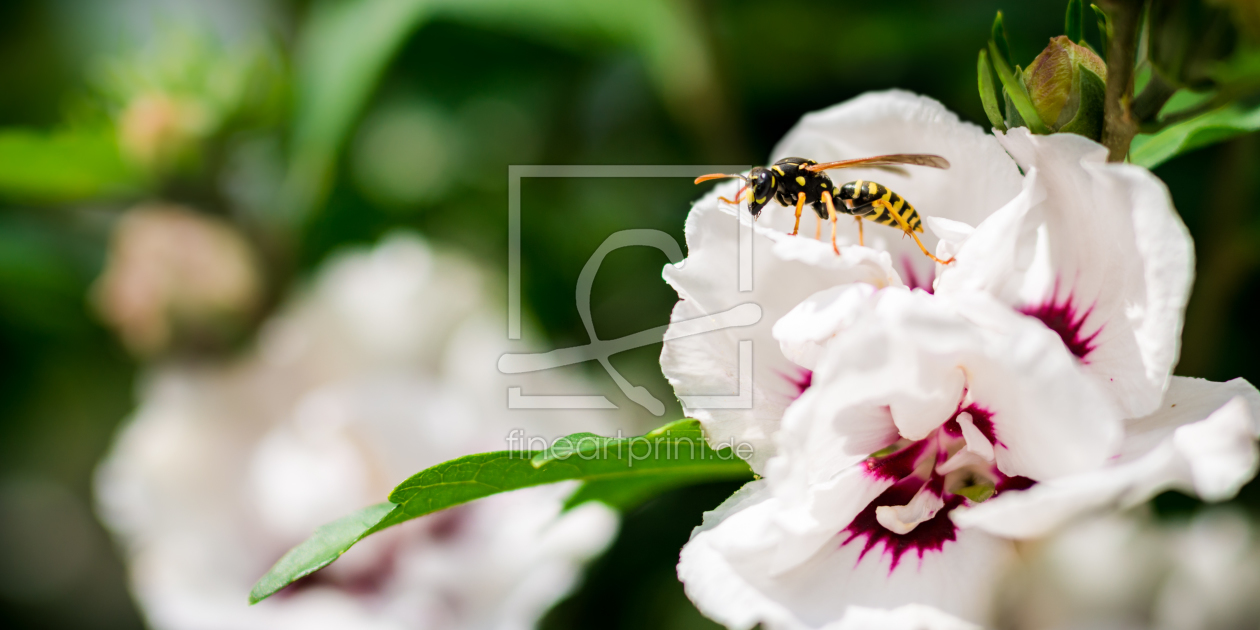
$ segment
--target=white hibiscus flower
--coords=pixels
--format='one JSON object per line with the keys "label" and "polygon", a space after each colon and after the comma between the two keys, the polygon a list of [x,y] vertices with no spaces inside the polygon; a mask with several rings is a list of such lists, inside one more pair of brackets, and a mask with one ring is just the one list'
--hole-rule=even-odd
{"label": "white hibiscus flower", "polygon": [[1000,591],[1000,625],[1015,630],[1051,630],[1063,628],[1149,628],[1157,630],[1223,630],[1252,627],[1260,614],[1260,542],[1246,514],[1230,508],[1210,508],[1187,520],[1156,521],[1137,512],[1082,521],[1028,551],[1027,558],[1005,581]]}
{"label": "white hibiscus flower", "polygon": [[[754,291],[737,293],[739,209],[718,201],[719,196],[734,197],[740,182],[723,182],[694,205],[685,228],[689,256],[682,265],[665,267],[664,278],[680,295],[671,320],[680,321],[719,312],[748,301],[760,304],[764,314],[758,325],[667,341],[662,354],[662,369],[679,395],[729,394],[739,390],[738,340],[754,340],[753,408],[749,409],[684,409],[688,415],[701,421],[713,441],[753,444],[752,466],[759,471],[775,450],[772,438],[784,410],[808,382],[809,373],[782,355],[770,331],[773,323],[813,293],[842,284],[859,281],[877,286],[930,287],[937,267],[912,242],[890,227],[867,226],[864,247],[857,246],[857,224],[842,221],[839,232],[842,255],[836,257],[829,243],[814,240],[807,223],[798,237],[790,237],[795,211],[772,202],[759,216],[753,239]],[[954,165],[947,171],[910,167],[898,173],[875,169],[844,169],[835,183],[859,179],[879,181],[900,194],[925,217],[942,217],[974,226],[1020,193],[1022,180],[1018,168],[994,138],[976,126],[963,122],[935,101],[900,91],[869,94],[803,118],[772,153],[771,161],[792,155],[822,161],[898,153],[928,153],[943,156]],[[926,233],[922,238],[930,250],[936,247],[937,236]]]}
{"label": "white hibiscus flower", "polygon": [[[484,274],[464,260],[435,252],[416,237],[396,236],[372,250],[344,255],[328,265],[305,294],[264,327],[257,351],[227,365],[159,367],[140,392],[140,406],[97,473],[97,491],[101,515],[122,541],[134,592],[151,626],[168,630],[243,628],[527,628],[572,587],[583,562],[602,550],[616,530],[617,518],[597,503],[560,513],[570,486],[541,487],[500,495],[400,525],[363,541],[330,566],[255,606],[245,604],[251,584],[282,554],[322,524],[384,499],[394,484],[425,467],[469,453],[503,449],[511,430],[548,438],[583,430],[611,431],[611,417],[591,419],[591,412],[542,412],[506,410],[506,383],[494,368],[503,328],[495,321]],[[580,386],[542,373],[513,379],[514,383],[567,394]]]}
{"label": "white hibiscus flower", "polygon": [[[975,180],[938,193],[939,213],[913,196],[908,183],[890,185],[917,206],[938,236],[937,256],[958,258],[923,292],[914,257],[894,266],[892,244],[844,248],[839,257],[817,255],[819,243],[765,229],[757,234],[774,245],[756,264],[778,275],[753,281],[773,285],[754,298],[773,319],[757,333],[754,406],[745,412],[693,410],[713,439],[760,438],[752,464],[763,476],[708,516],[682,553],[678,572],[690,596],[706,614],[733,627],[816,628],[849,621],[856,610],[926,603],[966,620],[985,623],[990,617],[993,586],[1018,539],[1041,535],[1081,513],[1143,501],[1164,488],[1179,487],[1213,501],[1228,497],[1255,473],[1258,393],[1243,380],[1222,384],[1171,378],[1191,272],[1192,245],[1160,182],[1141,168],[1103,163],[1105,149],[1075,136],[1033,138],[1018,130],[996,140],[959,123],[930,101],[894,94],[868,96],[806,118],[789,140],[816,121],[847,113],[863,127],[814,129],[812,147],[825,152],[825,138],[881,133],[901,139],[905,120],[925,121],[917,146],[876,143],[862,153],[935,152],[978,172],[1001,173],[1018,160],[1016,193],[993,195]],[[700,202],[688,220],[689,257],[682,270],[666,269],[682,300],[674,315],[684,319],[709,312],[736,285],[710,273],[720,233],[700,226],[719,214]],[[733,372],[725,361],[741,330],[667,343],[661,364],[681,395],[720,386]],[[966,140],[994,151],[972,150],[970,163],[953,154]],[[991,176],[987,182],[1001,191],[1005,179]],[[814,159],[861,157],[829,154]]]}

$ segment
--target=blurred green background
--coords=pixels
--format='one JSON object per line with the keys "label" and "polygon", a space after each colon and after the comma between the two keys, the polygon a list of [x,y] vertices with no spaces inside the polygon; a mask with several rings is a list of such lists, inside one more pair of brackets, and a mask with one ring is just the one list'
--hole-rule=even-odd
{"label": "blurred green background", "polygon": [[[140,0],[108,2],[6,0],[0,4],[0,211],[0,625],[10,628],[134,628],[143,625],[126,591],[118,555],[91,513],[91,472],[132,406],[136,374],[149,360],[225,357],[248,342],[253,325],[332,251],[348,244],[369,243],[398,226],[418,229],[434,241],[464,250],[493,269],[506,270],[507,176],[509,164],[757,164],[801,115],[868,91],[896,87],[930,95],[974,123],[986,120],[976,91],[975,60],[997,9],[1003,8],[1015,58],[1029,60],[1063,27],[1063,3],[995,0],[775,3],[760,0],[620,3],[578,0],[342,3]],[[115,220],[132,207],[158,199],[226,220],[243,232],[263,260],[264,295],[226,324],[177,329],[163,342],[126,341],[103,321],[93,286],[101,274]],[[1259,383],[1260,213],[1256,213],[1260,145],[1248,135],[1168,162],[1158,168],[1198,245],[1198,279],[1186,323],[1180,374],[1223,380],[1240,376]],[[528,308],[556,347],[587,342],[571,296],[581,266],[607,235],[624,228],[656,228],[682,240],[683,220],[698,190],[684,179],[536,179],[523,182],[524,293]],[[678,549],[701,514],[730,493],[728,485],[675,491],[630,513],[611,552],[592,567],[583,588],[548,614],[546,627],[703,627],[673,575]],[[612,253],[596,281],[591,307],[601,337],[614,337],[665,324],[676,297],[660,278],[661,254],[640,248]],[[618,355],[613,361],[629,379],[672,401],[652,346]],[[1194,501],[1173,493],[1156,500],[1161,514],[1194,510]],[[1237,500],[1260,511],[1260,487],[1253,482]],[[665,419],[681,415],[675,401]]]}

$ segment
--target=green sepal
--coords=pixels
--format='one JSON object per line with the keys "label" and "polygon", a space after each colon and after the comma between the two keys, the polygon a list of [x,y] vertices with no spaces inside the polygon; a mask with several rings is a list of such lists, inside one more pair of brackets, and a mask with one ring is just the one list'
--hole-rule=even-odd
{"label": "green sepal", "polygon": [[1001,11],[997,11],[991,30],[990,47],[994,51],[995,63],[998,57],[1009,67],[1013,62],[1012,62],[1006,30],[1004,26],[1003,15]]}
{"label": "green sepal", "polygon": [[1077,43],[1083,43],[1084,37],[1083,30],[1084,12],[1084,8],[1082,0],[1069,0],[1065,18],[1065,34],[1073,41]]}
{"label": "green sepal", "polygon": [[1091,4],[1090,6],[1095,16],[1097,27],[1099,32],[1101,51],[1095,51],[1105,60],[1111,34],[1110,29],[1109,20],[1105,12],[1095,4]]}
{"label": "green sepal", "polygon": [[[1048,130],[1036,111],[1023,83],[1007,63],[1000,56],[995,43],[991,41],[989,45],[994,67],[1002,84],[1009,102],[1018,114],[1019,121],[1029,128],[1034,134],[1047,134]],[[1020,126],[1017,122],[1009,118],[1010,111],[1008,107],[1008,127]]]}
{"label": "green sepal", "polygon": [[1104,80],[1092,71],[1083,66],[1078,66],[1079,96],[1079,107],[1074,117],[1058,130],[1061,132],[1074,133],[1097,141],[1101,139],[1104,114],[1106,85]]}
{"label": "green sepal", "polygon": [[1015,107],[1008,92],[1003,91],[1005,120],[1008,128],[1024,127],[1028,126]]}
{"label": "green sepal", "polygon": [[979,53],[977,69],[979,93],[984,110],[992,126],[1002,131],[1006,131],[1007,127],[1003,119],[1001,106],[999,102],[1001,95],[998,89],[995,73],[989,61],[987,51],[982,49]]}

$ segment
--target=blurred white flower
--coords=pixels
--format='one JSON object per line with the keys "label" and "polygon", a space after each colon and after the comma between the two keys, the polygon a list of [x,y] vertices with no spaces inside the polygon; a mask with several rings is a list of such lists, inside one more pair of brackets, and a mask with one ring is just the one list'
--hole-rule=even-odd
{"label": "blurred white flower", "polygon": [[[870,247],[845,246],[839,257],[814,239],[787,236],[788,211],[772,204],[769,226],[758,225],[754,242],[771,247],[756,254],[756,293],[736,293],[734,210],[718,206],[713,194],[697,203],[687,222],[689,259],[664,273],[681,295],[674,321],[710,314],[752,298],[767,312],[767,325],[670,341],[662,354],[662,366],[681,395],[736,388],[735,341],[754,338],[754,397],[752,410],[692,410],[712,440],[743,439],[759,448],[750,463],[763,476],[708,515],[681,553],[678,576],[701,611],[730,627],[815,628],[852,621],[859,611],[925,604],[974,623],[991,621],[994,589],[1019,539],[1041,536],[1085,513],[1142,502],[1172,486],[1214,501],[1229,498],[1256,472],[1260,393],[1242,379],[1223,384],[1171,378],[1192,271],[1192,244],[1161,182],[1143,168],[1105,163],[1105,148],[1077,136],[1032,137],[1019,129],[996,139],[962,123],[934,102],[896,92],[866,96],[805,118],[775,152],[828,160],[907,152],[940,154],[963,168],[923,174],[890,186],[916,205],[938,237],[937,254],[958,263],[929,269],[910,245],[873,241]],[[947,627],[959,620],[935,619],[923,627]],[[850,177],[887,179],[890,175],[854,173]]]}
{"label": "blurred white flower", "polygon": [[1207,509],[1188,521],[1157,522],[1140,513],[1107,516],[1082,522],[1027,550],[1025,560],[1010,574],[1001,591],[1001,627],[1017,630],[1064,630],[1072,628],[1151,628],[1161,630],[1229,630],[1255,627],[1260,611],[1260,540],[1247,516],[1234,508]]}
{"label": "blurred white flower", "polygon": [[[335,563],[252,608],[245,604],[250,587],[284,551],[306,538],[319,525],[384,499],[395,484],[425,467],[469,453],[502,449],[511,429],[549,438],[582,430],[612,433],[611,418],[586,411],[508,411],[505,380],[494,368],[504,337],[483,273],[462,259],[436,252],[415,237],[394,236],[373,249],[340,256],[325,267],[311,287],[263,328],[257,351],[230,365],[170,365],[154,370],[142,389],[140,406],[97,473],[100,514],[124,544],[134,592],[152,626],[166,630],[258,628],[528,628],[575,583],[583,562],[604,549],[617,527],[613,511],[592,503],[562,514],[560,505],[572,486],[546,486],[499,495],[406,523],[362,541]],[[539,373],[524,384],[554,391],[582,385]]]}

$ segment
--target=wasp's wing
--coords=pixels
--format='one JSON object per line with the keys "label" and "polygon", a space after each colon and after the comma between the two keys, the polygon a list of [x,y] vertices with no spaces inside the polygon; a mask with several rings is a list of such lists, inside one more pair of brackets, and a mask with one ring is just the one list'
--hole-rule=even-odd
{"label": "wasp's wing", "polygon": [[950,169],[950,162],[941,156],[925,154],[894,154],[888,155],[823,163],[807,166],[806,170],[817,172],[834,169],[856,167],[875,167],[899,165],[911,165],[926,166],[941,169]]}

